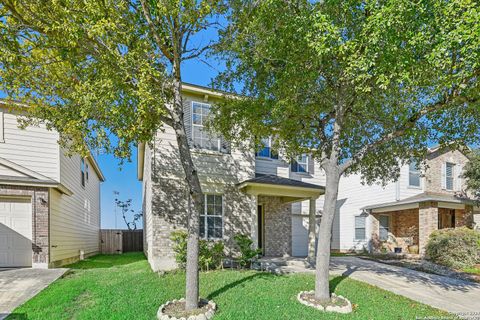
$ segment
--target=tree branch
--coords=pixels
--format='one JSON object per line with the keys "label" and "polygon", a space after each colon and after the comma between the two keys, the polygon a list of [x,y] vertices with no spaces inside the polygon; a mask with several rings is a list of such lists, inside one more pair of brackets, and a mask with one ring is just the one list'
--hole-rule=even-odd
{"label": "tree branch", "polygon": [[140,0],[140,1],[142,8],[143,14],[147,22],[149,28],[159,48],[164,56],[171,62],[173,62],[173,57],[171,53],[165,48],[164,43],[158,33],[156,32],[154,24],[148,7],[145,1],[146,0]]}
{"label": "tree branch", "polygon": [[[404,134],[406,130],[411,129],[415,126],[422,117],[428,114],[441,109],[451,102],[450,98],[446,98],[441,101],[433,104],[428,105],[422,108],[416,113],[410,117],[407,121],[394,131],[388,133],[374,142],[363,147],[347,161],[341,165],[341,171],[342,173],[350,167],[356,163],[360,161],[370,152],[374,150],[378,147],[399,137]],[[479,102],[479,98],[469,99],[465,97],[458,97],[457,104],[461,104],[466,102],[471,103]]]}

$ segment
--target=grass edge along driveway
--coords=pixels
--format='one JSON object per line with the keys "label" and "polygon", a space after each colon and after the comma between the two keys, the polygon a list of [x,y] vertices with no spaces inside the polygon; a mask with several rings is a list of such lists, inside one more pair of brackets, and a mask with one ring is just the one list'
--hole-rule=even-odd
{"label": "grass edge along driveway", "polygon": [[[128,253],[121,255],[99,255],[69,266],[69,272],[16,310],[8,319],[156,319],[156,313],[160,305],[166,301],[184,296],[184,273],[179,271],[160,275],[151,271],[143,253]],[[447,316],[446,313],[364,283],[340,276],[332,278],[330,282],[331,290],[350,299],[354,306],[354,312],[349,315],[323,313],[300,304],[295,298],[299,291],[314,289],[314,276],[309,274],[277,275],[253,271],[220,270],[201,274],[200,280],[201,296],[213,299],[218,305],[218,311],[214,319],[366,319],[410,319]]]}

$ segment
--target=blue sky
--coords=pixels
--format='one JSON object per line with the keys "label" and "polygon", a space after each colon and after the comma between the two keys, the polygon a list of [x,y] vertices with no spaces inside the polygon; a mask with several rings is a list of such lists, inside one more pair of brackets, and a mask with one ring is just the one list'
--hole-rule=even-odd
{"label": "blue sky", "polygon": [[[115,221],[117,220],[117,228],[127,228],[118,209],[117,211],[117,219],[115,219],[115,209],[114,200],[117,196],[120,200],[132,199],[132,209],[136,212],[140,210],[142,206],[142,195],[141,184],[136,177],[136,149],[132,157],[132,162],[126,162],[120,167],[119,161],[111,155],[99,155],[97,159],[100,166],[107,180],[102,184],[101,195],[102,223],[102,228],[115,228]],[[220,70],[221,66],[217,62],[210,60],[208,65],[198,60],[186,61],[183,67],[183,81],[195,84],[208,86]],[[113,191],[118,191],[119,195],[115,196]]]}

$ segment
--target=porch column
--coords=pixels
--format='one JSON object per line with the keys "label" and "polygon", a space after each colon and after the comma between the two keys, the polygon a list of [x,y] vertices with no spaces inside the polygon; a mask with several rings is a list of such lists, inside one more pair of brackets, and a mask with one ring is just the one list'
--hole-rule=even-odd
{"label": "porch column", "polygon": [[251,231],[251,236],[253,243],[253,245],[254,249],[258,248],[258,195],[254,195],[252,196],[253,200],[252,216]]}
{"label": "porch column", "polygon": [[455,209],[455,228],[463,227],[467,227],[472,228],[473,226],[473,206],[471,205],[465,205],[465,209]]}
{"label": "porch column", "polygon": [[307,259],[310,264],[314,264],[315,262],[315,254],[316,232],[316,198],[313,198],[309,199],[309,219],[308,242],[308,259]]}
{"label": "porch column", "polygon": [[421,255],[425,255],[425,248],[429,238],[430,234],[434,231],[438,229],[438,202],[424,202],[419,204],[419,250]]}
{"label": "porch column", "polygon": [[371,220],[370,219],[371,233],[371,239],[369,243],[369,252],[372,253],[378,253],[380,250],[380,225],[378,217],[378,215],[374,214],[370,214]]}

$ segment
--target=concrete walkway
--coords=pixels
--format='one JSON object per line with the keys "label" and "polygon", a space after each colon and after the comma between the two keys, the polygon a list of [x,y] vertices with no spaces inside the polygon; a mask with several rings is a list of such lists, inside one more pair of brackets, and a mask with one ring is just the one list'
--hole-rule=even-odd
{"label": "concrete walkway", "polygon": [[[394,293],[448,312],[463,315],[467,319],[480,319],[480,283],[476,283],[417,271],[409,269],[354,257],[331,257],[330,271],[331,275],[342,275],[371,284]],[[313,269],[307,267],[306,259],[294,258],[262,258],[265,269],[278,273],[307,272],[314,273]]]}
{"label": "concrete walkway", "polygon": [[480,315],[480,284],[417,271],[405,268],[362,259],[355,257],[332,257],[330,269],[332,274],[339,274],[377,286],[381,288],[423,303],[439,309],[454,313],[466,313]]}
{"label": "concrete walkway", "polygon": [[480,283],[475,283],[417,271],[405,268],[362,259],[355,257],[332,257],[330,269],[332,274],[339,274],[377,286],[381,288],[423,303],[439,309],[454,313],[469,313],[472,315],[480,316]]}
{"label": "concrete walkway", "polygon": [[69,269],[36,269],[26,268],[4,269],[0,268],[0,320],[3,319],[17,307],[27,301],[49,285],[65,273]]}

